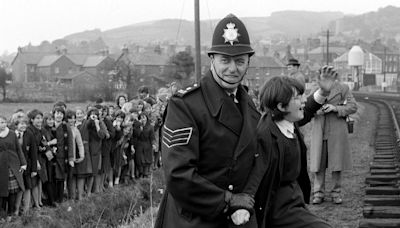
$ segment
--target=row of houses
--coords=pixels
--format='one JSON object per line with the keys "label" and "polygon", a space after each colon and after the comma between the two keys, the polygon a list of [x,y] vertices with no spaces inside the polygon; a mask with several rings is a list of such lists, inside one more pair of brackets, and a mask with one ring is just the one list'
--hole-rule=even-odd
{"label": "row of houses", "polygon": [[[94,87],[101,81],[111,82],[118,91],[126,89],[127,80],[131,80],[131,90],[142,85],[147,85],[155,92],[160,87],[175,79],[166,77],[168,75],[181,74],[180,69],[176,66],[170,63],[171,54],[153,48],[145,51],[131,50],[124,46],[120,53],[110,54],[106,49],[93,54],[87,53],[69,53],[64,47],[54,53],[30,52],[20,49],[11,64],[13,75],[13,81],[24,83],[46,82],[55,84],[78,85],[82,87]],[[309,82],[314,78],[318,70],[327,60],[325,48],[321,47],[307,51],[298,48],[293,50],[288,47],[285,52],[279,54],[275,52],[270,55],[261,55],[257,54],[251,58],[250,65],[244,83],[250,87],[256,89],[273,76],[282,76],[287,74],[286,63],[289,58],[298,58],[301,64],[300,68]],[[397,82],[400,69],[400,55],[389,51],[382,52],[365,50],[365,56],[362,71],[366,78],[362,85],[379,85],[382,81],[381,76],[383,74],[389,86]],[[330,47],[329,52],[329,58],[341,76],[343,81],[352,81],[352,71],[348,64],[348,49],[341,47]],[[205,74],[210,67],[210,62],[206,53],[202,50],[201,57],[201,74]],[[194,81],[193,73],[186,82],[190,83]],[[190,46],[183,49],[190,52]]]}
{"label": "row of houses", "polygon": [[[159,87],[169,83],[174,78],[166,78],[166,75],[176,74],[180,74],[178,67],[170,63],[171,56],[163,53],[153,51],[143,52],[131,51],[125,46],[119,54],[111,54],[105,51],[94,54],[88,54],[68,53],[66,49],[52,53],[33,52],[29,52],[19,49],[17,54],[11,64],[13,75],[13,81],[26,84],[33,83],[41,83],[45,82],[49,83],[74,85],[78,83],[82,86],[82,83],[93,86],[101,80],[109,80],[110,83],[114,83],[116,88],[121,89],[126,89],[126,79],[130,79],[135,88],[144,85],[148,85],[155,90]],[[255,56],[251,60],[248,76],[245,83],[252,87],[258,87],[269,77],[286,74],[286,64],[277,58],[269,56]],[[201,56],[201,73],[205,74],[210,67],[210,61],[208,56],[204,52]],[[187,81],[193,83],[194,77],[193,73]]]}

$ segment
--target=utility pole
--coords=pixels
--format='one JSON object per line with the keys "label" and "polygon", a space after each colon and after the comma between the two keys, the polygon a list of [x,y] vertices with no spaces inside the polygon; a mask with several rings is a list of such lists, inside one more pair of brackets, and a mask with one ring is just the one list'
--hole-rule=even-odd
{"label": "utility pole", "polygon": [[386,52],[387,50],[385,45],[384,50],[383,65],[383,86],[384,84],[383,88],[383,92],[385,92],[386,88],[386,71],[387,65],[386,60],[387,56],[386,58]]}
{"label": "utility pole", "polygon": [[196,82],[199,83],[201,78],[201,65],[200,46],[200,25],[199,6],[199,0],[195,0],[195,21],[194,19],[195,27],[195,72]]}
{"label": "utility pole", "polygon": [[[330,33],[329,28],[326,32],[326,34],[323,31],[322,35],[324,36],[326,35],[326,65],[329,65],[330,60],[329,57],[329,43]],[[322,47],[322,53],[324,52]]]}
{"label": "utility pole", "polygon": [[326,50],[327,56],[326,65],[329,65],[329,28],[327,31],[327,43]]}

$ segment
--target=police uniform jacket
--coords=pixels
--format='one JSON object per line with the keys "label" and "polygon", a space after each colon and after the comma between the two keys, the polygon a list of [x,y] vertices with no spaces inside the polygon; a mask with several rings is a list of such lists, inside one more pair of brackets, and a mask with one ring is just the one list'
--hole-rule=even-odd
{"label": "police uniform jacket", "polygon": [[[257,145],[259,157],[251,175],[248,185],[258,185],[253,182],[258,182],[261,180],[255,199],[255,205],[257,221],[259,227],[269,227],[270,211],[271,205],[274,200],[274,196],[281,183],[280,181],[282,176],[283,171],[285,148],[285,142],[280,135],[279,129],[273,121],[270,113],[265,113],[261,119],[257,127]],[[297,181],[302,191],[305,203],[309,203],[311,188],[309,177],[307,171],[307,149],[302,135],[298,127],[303,125],[309,122],[315,113],[321,106],[314,100],[312,94],[308,99],[304,111],[304,119],[296,123],[295,124],[295,131],[299,140],[301,155],[300,154],[301,164],[300,175],[298,176]]]}
{"label": "police uniform jacket", "polygon": [[211,71],[201,79],[200,84],[179,92],[171,98],[168,104],[162,139],[163,161],[165,170],[167,189],[160,206],[156,227],[201,227],[214,228],[229,227],[230,221],[224,211],[226,204],[224,199],[226,190],[236,193],[243,192],[251,170],[257,157],[255,131],[260,115],[255,106],[241,85],[237,88],[237,96],[241,111],[229,96],[213,79]]}

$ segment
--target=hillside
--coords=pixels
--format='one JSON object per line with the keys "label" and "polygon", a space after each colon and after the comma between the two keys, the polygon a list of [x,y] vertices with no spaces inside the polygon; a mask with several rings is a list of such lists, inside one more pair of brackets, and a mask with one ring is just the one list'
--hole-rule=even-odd
{"label": "hillside", "polygon": [[[165,19],[163,20],[151,21],[143,23],[134,24],[104,31],[96,30],[82,32],[69,35],[63,38],[73,42],[79,42],[83,40],[92,40],[101,36],[109,46],[121,46],[127,43],[147,44],[150,42],[154,42],[158,43],[166,41],[171,41],[183,44],[194,44],[194,28],[193,21],[174,19]],[[270,17],[259,17],[241,18],[247,26],[253,40],[283,36],[287,37],[311,35],[318,32],[332,21],[343,17],[345,14],[338,12],[319,12],[297,11],[284,11],[272,13]],[[201,20],[201,40],[205,45],[210,43],[213,30],[217,20]],[[309,26],[311,24],[314,26]]]}
{"label": "hillside", "polygon": [[400,38],[400,7],[388,6],[387,7],[378,9],[378,11],[350,17],[351,16],[346,16],[331,23],[331,25],[335,24],[335,26],[342,35],[353,37],[359,37],[366,41],[370,41],[374,40],[378,38]]}

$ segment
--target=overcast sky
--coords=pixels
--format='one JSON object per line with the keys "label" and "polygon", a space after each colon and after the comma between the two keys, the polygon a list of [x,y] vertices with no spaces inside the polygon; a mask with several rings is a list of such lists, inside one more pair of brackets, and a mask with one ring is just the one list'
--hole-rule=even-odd
{"label": "overcast sky", "polygon": [[[57,38],[61,38],[72,33],[98,28],[104,30],[146,21],[168,18],[178,18],[193,20],[194,16],[194,0],[0,0],[0,19],[1,23],[0,38],[0,55],[6,50],[10,52],[16,52],[17,47],[26,45],[30,42],[34,45],[38,45],[44,40],[52,41]],[[269,16],[271,12],[286,10],[329,11],[338,11],[348,14],[360,14],[372,11],[377,11],[378,8],[391,5],[400,7],[400,0],[312,0],[200,0],[200,19],[204,20],[224,17],[229,13],[235,13],[238,17],[261,16]]]}

